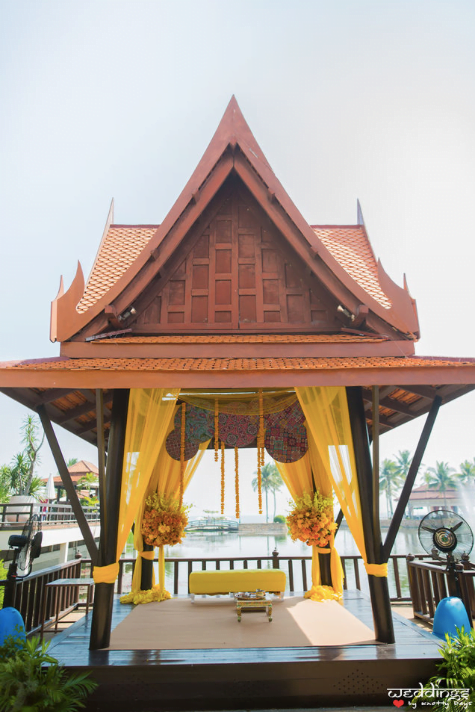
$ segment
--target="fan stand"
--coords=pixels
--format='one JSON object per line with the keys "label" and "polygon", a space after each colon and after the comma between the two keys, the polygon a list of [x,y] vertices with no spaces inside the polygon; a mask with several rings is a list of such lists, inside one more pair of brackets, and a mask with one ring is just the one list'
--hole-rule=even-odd
{"label": "fan stand", "polygon": [[4,594],[3,608],[14,607],[17,581],[17,559],[21,548],[15,548],[14,557],[8,568],[7,577],[7,581]]}
{"label": "fan stand", "polygon": [[456,561],[452,554],[448,553],[447,556],[447,566],[446,570],[448,575],[447,581],[448,585],[449,593],[451,596],[455,596],[462,599],[459,577]]}

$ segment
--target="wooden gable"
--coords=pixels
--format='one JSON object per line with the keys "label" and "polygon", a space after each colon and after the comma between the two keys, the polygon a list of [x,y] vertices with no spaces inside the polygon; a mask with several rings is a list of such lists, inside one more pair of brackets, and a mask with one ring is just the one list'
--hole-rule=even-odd
{"label": "wooden gable", "polygon": [[[233,97],[211,142],[188,183],[160,226],[115,226],[111,210],[91,276],[86,286],[81,267],[66,293],[62,281],[58,294],[51,307],[51,340],[88,342],[123,330],[149,334],[206,330],[227,332],[251,330],[299,331],[314,333],[347,327],[398,340],[417,341],[419,330],[416,306],[406,286],[395,285],[375,258],[362,221],[343,233],[312,228],[299,212],[275,176]],[[230,205],[223,205],[226,196]]]}
{"label": "wooden gable", "polygon": [[239,180],[234,177],[210,206],[213,217],[204,228],[187,237],[167,270],[168,277],[155,279],[135,306],[137,317],[129,324],[134,332],[143,334],[172,331],[196,331],[201,329],[222,331],[255,330],[260,332],[340,330],[341,324],[336,301],[304,264]]}

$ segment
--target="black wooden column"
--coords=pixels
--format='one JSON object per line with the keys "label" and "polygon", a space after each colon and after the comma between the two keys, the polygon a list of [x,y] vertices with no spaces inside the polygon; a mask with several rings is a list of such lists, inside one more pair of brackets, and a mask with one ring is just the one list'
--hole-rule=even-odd
{"label": "black wooden column", "polygon": [[[99,553],[100,565],[105,566],[115,563],[116,555],[122,475],[129,394],[129,389],[115,389],[113,396],[111,422],[106,469],[106,494],[105,501],[100,502],[101,509],[106,506],[105,516],[106,523],[106,545]],[[90,645],[91,650],[109,647],[112,616],[114,588],[114,584],[101,583],[96,585],[92,619]]]}
{"label": "black wooden column", "polygon": [[[371,460],[370,447],[364,405],[362,387],[346,387],[350,421],[351,426],[360,498],[365,546],[368,563],[380,564],[385,562],[382,547],[381,537],[375,538],[373,526],[373,469]],[[387,577],[379,577],[368,574],[368,578],[371,600],[376,641],[388,643],[395,643],[395,641],[389,591]]]}
{"label": "black wooden column", "polygon": [[[141,587],[141,590],[151,590],[153,583],[153,561],[142,557]],[[153,551],[153,546],[143,543],[143,551]]]}

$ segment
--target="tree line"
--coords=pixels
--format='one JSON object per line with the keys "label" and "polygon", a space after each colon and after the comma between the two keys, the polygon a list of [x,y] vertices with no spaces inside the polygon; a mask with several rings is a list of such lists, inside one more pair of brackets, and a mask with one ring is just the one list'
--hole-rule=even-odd
{"label": "tree line", "polygon": [[[475,484],[475,457],[473,461],[466,460],[460,464],[458,468],[451,467],[448,462],[436,461],[435,466],[426,468],[422,475],[422,480],[419,484],[426,484],[429,489],[443,493],[455,488],[460,485]],[[409,450],[403,450],[391,459],[384,459],[380,466],[380,491],[385,492],[388,515],[393,515],[393,500],[402,487],[407,476],[412,460],[412,456]]]}

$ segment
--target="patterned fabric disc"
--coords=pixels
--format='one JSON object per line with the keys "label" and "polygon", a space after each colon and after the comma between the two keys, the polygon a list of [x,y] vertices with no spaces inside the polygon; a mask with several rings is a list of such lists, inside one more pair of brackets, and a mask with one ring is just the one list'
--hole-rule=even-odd
{"label": "patterned fabric disc", "polygon": [[[201,443],[211,439],[214,434],[214,413],[186,403],[185,424],[185,428],[186,438]],[[182,412],[179,407],[174,419],[175,430],[181,431],[181,420]]]}
{"label": "patterned fabric disc", "polygon": [[287,430],[276,427],[270,428],[266,431],[265,440],[265,447],[270,456],[279,462],[286,463],[296,462],[304,456],[308,449],[307,432],[306,428],[302,423],[296,426],[291,430]]}
{"label": "patterned fabric disc", "polygon": [[[180,461],[181,429],[174,429],[168,436],[166,442],[166,449],[171,458]],[[185,461],[189,460],[197,454],[199,447],[199,442],[197,441],[186,438],[185,441],[184,457]]]}
{"label": "patterned fabric disc", "polygon": [[295,427],[301,424],[305,421],[305,417],[299,402],[296,401],[280,412],[270,414],[265,417],[266,428],[271,429],[276,427],[282,430],[286,430],[293,431]]}
{"label": "patterned fabric disc", "polygon": [[219,416],[219,439],[223,441],[228,447],[243,447],[250,444],[257,437],[258,431],[258,416],[250,416],[220,413]]}

